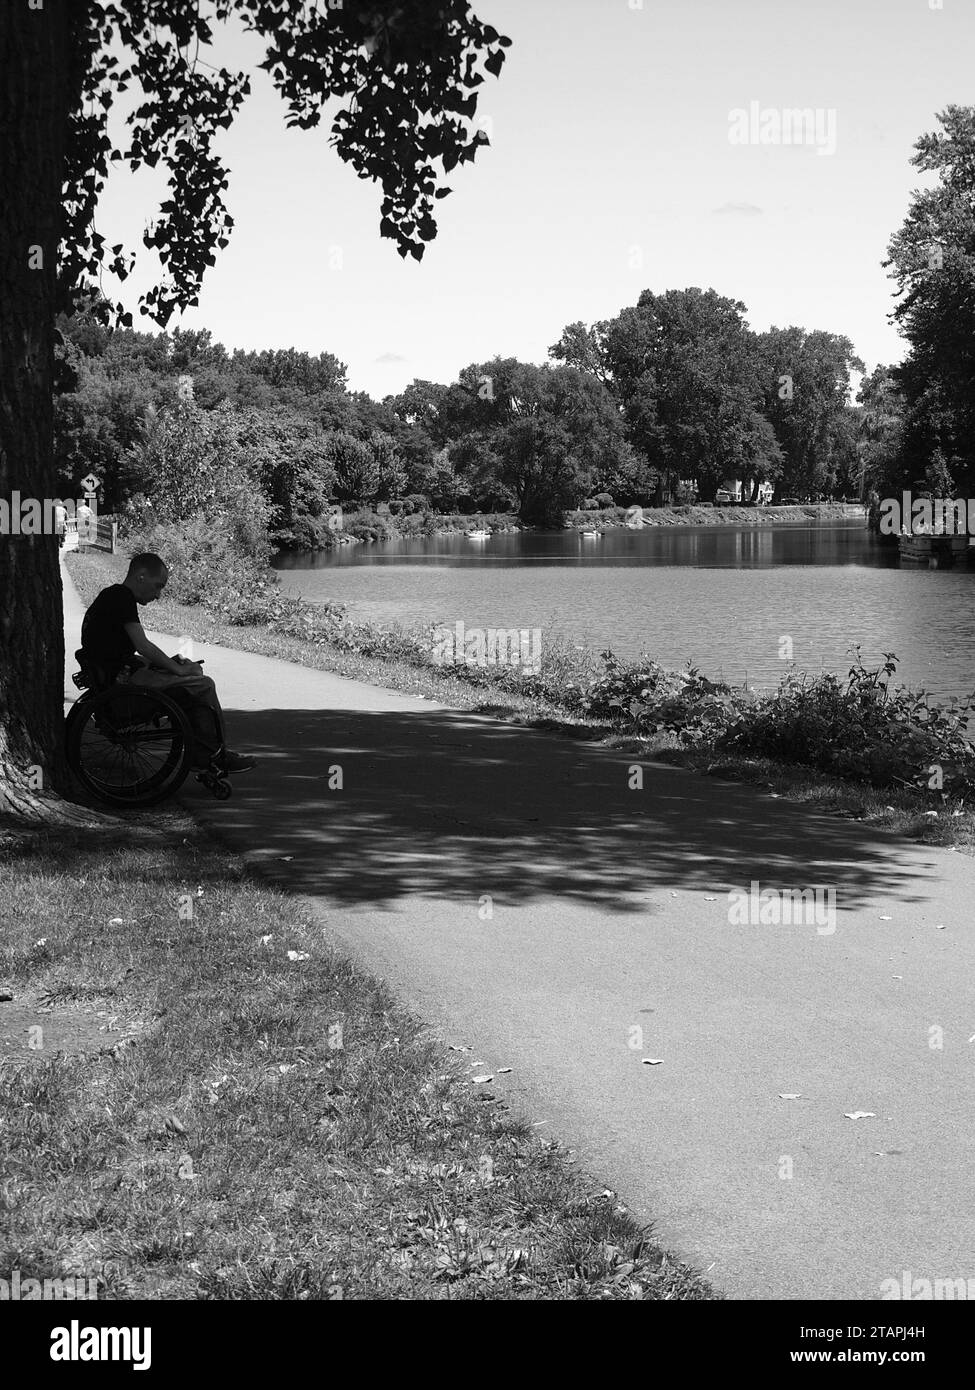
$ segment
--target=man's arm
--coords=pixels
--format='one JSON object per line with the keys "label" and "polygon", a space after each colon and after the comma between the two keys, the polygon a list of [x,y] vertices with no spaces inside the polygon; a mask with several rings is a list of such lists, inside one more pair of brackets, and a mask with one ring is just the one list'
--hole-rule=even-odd
{"label": "man's arm", "polygon": [[154,666],[175,675],[203,674],[194,662],[178,661],[169,657],[159,648],[148,639],[141,624],[136,621],[124,624],[125,631],[133,643],[137,652]]}

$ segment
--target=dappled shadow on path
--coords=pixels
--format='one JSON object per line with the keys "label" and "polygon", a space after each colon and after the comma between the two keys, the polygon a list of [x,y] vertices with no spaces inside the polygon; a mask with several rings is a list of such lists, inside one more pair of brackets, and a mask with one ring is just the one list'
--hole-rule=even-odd
{"label": "dappled shadow on path", "polygon": [[643,762],[643,790],[630,787],[633,755],[539,733],[463,712],[360,712],[286,709],[228,713],[232,744],[261,758],[259,769],[234,779],[234,799],[215,804],[195,782],[187,783],[186,798],[235,849],[281,884],[349,906],[388,908],[411,895],[453,901],[489,893],[499,902],[517,906],[552,897],[614,912],[647,912],[647,898],[665,889],[722,890],[747,887],[752,880],[779,890],[834,886],[840,909],[855,908],[870,899],[922,903],[938,896],[937,853],[904,844],[868,827],[813,814],[741,784],[730,784],[659,763]]}

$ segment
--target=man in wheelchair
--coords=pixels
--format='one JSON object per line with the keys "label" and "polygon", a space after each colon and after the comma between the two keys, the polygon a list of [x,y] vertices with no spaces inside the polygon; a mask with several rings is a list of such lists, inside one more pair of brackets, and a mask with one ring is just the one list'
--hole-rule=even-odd
{"label": "man in wheelchair", "polygon": [[201,666],[180,656],[170,658],[147,638],[139,619],[137,605],[145,605],[158,599],[170,575],[164,562],[157,554],[143,553],[132,557],[125,580],[102,590],[88,608],[83,619],[81,656],[88,669],[100,672],[107,684],[118,680],[133,687],[159,689],[179,701],[188,711],[195,737],[193,760],[195,768],[205,769],[215,764],[222,773],[243,772],[256,766],[256,759],[226,749],[223,714],[212,678],[204,676]]}

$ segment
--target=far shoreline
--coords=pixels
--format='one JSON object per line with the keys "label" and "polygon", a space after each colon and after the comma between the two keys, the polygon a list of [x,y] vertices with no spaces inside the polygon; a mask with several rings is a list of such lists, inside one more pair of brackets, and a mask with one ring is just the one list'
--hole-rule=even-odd
{"label": "far shoreline", "polygon": [[718,505],[686,504],[660,508],[640,507],[641,521],[633,522],[634,507],[608,507],[600,509],[578,509],[567,512],[562,526],[543,527],[522,522],[516,513],[392,513],[384,503],[379,510],[360,508],[349,510],[342,526],[322,546],[281,546],[278,553],[314,553],[331,550],[342,545],[419,539],[430,536],[461,535],[479,529],[491,535],[521,532],[544,532],[561,530],[596,531],[711,525],[769,526],[807,521],[867,519],[867,503],[831,502],[787,505]]}

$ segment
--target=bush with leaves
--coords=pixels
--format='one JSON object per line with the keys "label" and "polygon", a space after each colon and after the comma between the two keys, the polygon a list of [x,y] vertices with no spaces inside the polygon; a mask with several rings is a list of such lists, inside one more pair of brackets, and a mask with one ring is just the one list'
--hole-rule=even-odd
{"label": "bush with leaves", "polygon": [[813,680],[794,673],[784,678],[778,690],[749,710],[716,741],[722,750],[752,751],[809,765],[881,787],[896,783],[951,795],[975,791],[975,751],[966,739],[972,701],[960,702],[955,696],[947,706],[930,705],[926,694],[890,684],[896,670],[896,655],[884,652],[884,665],[873,672],[864,667],[858,646],[853,646],[854,663],[845,682],[827,672]]}
{"label": "bush with leaves", "polygon": [[[599,671],[597,658],[590,648],[576,643],[558,633],[552,633],[542,644],[539,671],[530,671],[516,663],[480,667],[466,662],[461,657],[448,667],[451,673],[476,686],[486,686],[548,701],[555,706],[579,712],[581,705],[581,692],[597,678]],[[430,642],[434,630],[429,629]]]}
{"label": "bush with leaves", "polygon": [[351,654],[424,661],[427,644],[417,634],[394,625],[386,627],[366,622],[351,622],[343,605],[329,603],[309,605],[301,599],[276,595],[270,603],[266,623],[272,631],[304,640],[319,645],[326,645]]}
{"label": "bush with leaves", "polygon": [[148,523],[141,529],[127,527],[123,533],[128,554],[147,552],[157,553],[164,559],[170,572],[166,593],[169,598],[188,605],[203,604],[221,613],[228,622],[235,624],[264,621],[265,608],[278,583],[276,574],[268,568],[264,553],[251,554],[243,547],[239,532],[246,529],[246,522],[239,527],[202,516],[167,522],[153,521],[151,513],[144,509],[142,518]]}
{"label": "bush with leaves", "polygon": [[374,541],[379,542],[398,539],[399,533],[395,518],[390,515],[383,515],[370,507],[343,509],[342,528],[341,534],[363,541]]}
{"label": "bush with leaves", "polygon": [[207,515],[223,506],[228,492],[235,493],[248,484],[239,454],[235,413],[231,407],[221,406],[211,412],[203,411],[190,399],[178,399],[170,409],[158,410],[152,405],[147,409],[139,442],[129,451],[128,466],[136,486],[149,496],[161,521],[177,520],[196,515]]}
{"label": "bush with leaves", "polygon": [[609,650],[601,654],[603,670],[590,685],[570,697],[582,713],[638,734],[647,735],[663,731],[675,733],[685,744],[709,739],[732,724],[748,704],[748,695],[723,683],[710,681],[691,665],[680,671],[668,671],[647,656],[632,664],[624,664]]}

